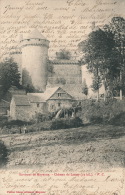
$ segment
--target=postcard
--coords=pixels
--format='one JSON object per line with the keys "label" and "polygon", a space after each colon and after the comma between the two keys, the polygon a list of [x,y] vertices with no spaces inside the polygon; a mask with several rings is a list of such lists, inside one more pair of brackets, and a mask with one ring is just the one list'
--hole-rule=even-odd
{"label": "postcard", "polygon": [[125,0],[12,0],[0,0],[0,195],[38,195],[42,194],[49,195],[125,195],[125,10]]}

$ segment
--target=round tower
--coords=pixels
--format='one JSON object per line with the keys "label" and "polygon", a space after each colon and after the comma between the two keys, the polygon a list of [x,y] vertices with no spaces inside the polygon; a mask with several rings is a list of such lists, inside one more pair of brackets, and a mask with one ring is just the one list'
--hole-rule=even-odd
{"label": "round tower", "polygon": [[49,41],[36,29],[33,31],[27,36],[24,39],[24,36],[20,42],[22,50],[22,69],[25,69],[28,73],[31,79],[32,83],[32,84],[36,90],[45,91],[47,82],[47,63],[48,55]]}

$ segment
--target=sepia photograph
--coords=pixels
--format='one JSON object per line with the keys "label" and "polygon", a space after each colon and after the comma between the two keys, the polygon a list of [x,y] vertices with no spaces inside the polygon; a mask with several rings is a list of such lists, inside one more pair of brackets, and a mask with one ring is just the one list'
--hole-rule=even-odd
{"label": "sepia photograph", "polygon": [[125,0],[20,0],[0,0],[0,195],[16,194],[19,195],[38,195],[42,194],[51,195],[125,195]]}

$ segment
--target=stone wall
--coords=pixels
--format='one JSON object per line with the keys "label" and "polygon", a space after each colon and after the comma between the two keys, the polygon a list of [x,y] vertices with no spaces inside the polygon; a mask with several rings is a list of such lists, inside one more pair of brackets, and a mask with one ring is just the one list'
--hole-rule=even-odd
{"label": "stone wall", "polygon": [[67,62],[67,63],[64,64],[60,63],[56,64],[56,63],[51,64],[53,67],[53,74],[49,75],[48,79],[48,83],[53,84],[57,84],[57,79],[63,78],[66,82],[66,84],[77,84],[82,83],[82,76],[81,67],[78,63],[74,64],[71,64]]}

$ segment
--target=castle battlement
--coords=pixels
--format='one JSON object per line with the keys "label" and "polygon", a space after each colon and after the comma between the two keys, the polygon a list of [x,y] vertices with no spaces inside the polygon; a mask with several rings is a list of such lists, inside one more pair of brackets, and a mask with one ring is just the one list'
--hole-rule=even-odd
{"label": "castle battlement", "polygon": [[45,39],[33,38],[29,38],[31,39],[24,39],[20,41],[20,47],[22,48],[28,46],[40,46],[49,48],[49,41]]}

